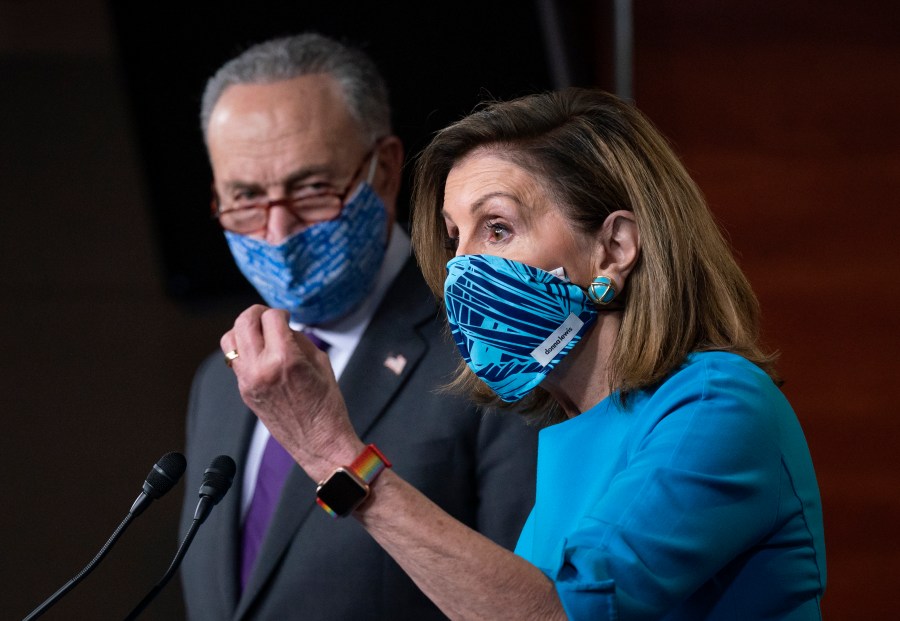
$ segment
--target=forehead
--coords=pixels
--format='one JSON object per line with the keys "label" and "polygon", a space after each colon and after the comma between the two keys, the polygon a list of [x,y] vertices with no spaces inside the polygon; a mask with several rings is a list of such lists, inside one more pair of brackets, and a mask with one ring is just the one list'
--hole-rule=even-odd
{"label": "forehead", "polygon": [[549,200],[549,192],[544,181],[529,171],[493,150],[476,150],[457,162],[450,171],[445,183],[443,212],[449,217],[453,217],[454,212],[467,211],[479,206],[492,199],[511,201],[533,213],[545,210]]}
{"label": "forehead", "polygon": [[362,140],[361,128],[349,111],[337,82],[327,74],[313,74],[271,83],[232,85],[225,90],[213,110],[208,129],[208,146],[214,170],[252,164],[258,167],[287,167],[321,163],[341,158],[357,149]]}

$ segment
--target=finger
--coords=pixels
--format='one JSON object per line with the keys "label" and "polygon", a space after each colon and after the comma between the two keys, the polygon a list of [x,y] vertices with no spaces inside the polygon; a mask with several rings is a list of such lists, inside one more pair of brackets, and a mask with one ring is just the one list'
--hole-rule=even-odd
{"label": "finger", "polygon": [[232,367],[235,360],[240,356],[235,344],[234,328],[230,329],[220,339],[220,347],[224,355],[224,362],[228,367]]}
{"label": "finger", "polygon": [[[286,311],[275,309],[269,309],[261,315],[260,320],[262,335],[267,347],[274,351],[285,353],[290,350],[298,347],[300,339],[296,338],[298,333],[291,329],[289,323],[290,316]],[[305,351],[303,347],[299,346],[301,352]]]}
{"label": "finger", "polygon": [[234,350],[235,348],[235,342],[234,329],[232,328],[225,333],[220,339],[220,347],[223,353]]}
{"label": "finger", "polygon": [[261,333],[267,343],[271,338],[273,343],[284,343],[293,340],[294,331],[290,329],[290,315],[285,311],[274,308],[270,308],[261,314],[259,320]]}
{"label": "finger", "polygon": [[235,321],[234,327],[231,332],[233,339],[232,349],[236,349],[242,357],[253,359],[259,357],[265,348],[265,342],[260,321],[261,317],[269,308],[261,305],[253,305],[241,313]]}
{"label": "finger", "polygon": [[263,336],[267,344],[280,343],[289,344],[293,341],[304,353],[311,354],[321,351],[319,347],[303,332],[294,330],[289,323],[290,317],[286,310],[268,309],[261,318]]}

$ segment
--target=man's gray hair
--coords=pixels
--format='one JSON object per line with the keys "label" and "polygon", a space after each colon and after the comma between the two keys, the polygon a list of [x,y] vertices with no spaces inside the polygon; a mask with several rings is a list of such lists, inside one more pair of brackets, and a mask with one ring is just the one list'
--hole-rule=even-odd
{"label": "man's gray hair", "polygon": [[373,61],[364,52],[317,33],[305,33],[298,35],[275,39],[254,45],[222,66],[207,83],[202,98],[200,117],[204,140],[208,142],[209,123],[213,109],[224,91],[231,85],[270,83],[312,74],[328,74],[336,80],[342,90],[351,116],[357,120],[371,141],[391,133],[390,109],[386,84]]}

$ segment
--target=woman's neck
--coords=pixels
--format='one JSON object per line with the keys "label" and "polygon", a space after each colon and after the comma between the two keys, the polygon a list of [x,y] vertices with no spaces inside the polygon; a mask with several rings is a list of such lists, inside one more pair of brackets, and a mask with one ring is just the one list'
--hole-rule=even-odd
{"label": "woman's neck", "polygon": [[599,314],[597,321],[585,337],[576,345],[547,377],[542,385],[558,402],[567,416],[571,418],[589,409],[607,397],[610,393],[608,361],[621,324],[621,312],[604,312]]}

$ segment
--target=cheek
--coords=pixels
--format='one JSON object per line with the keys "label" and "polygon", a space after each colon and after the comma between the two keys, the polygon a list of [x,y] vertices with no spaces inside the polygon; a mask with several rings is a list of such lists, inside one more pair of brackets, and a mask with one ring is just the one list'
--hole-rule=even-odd
{"label": "cheek", "polygon": [[568,234],[559,237],[557,243],[552,246],[553,255],[551,261],[555,260],[558,264],[551,266],[551,269],[562,265],[566,270],[566,275],[572,283],[586,288],[597,274],[594,274],[595,256],[595,247],[587,236],[576,234]]}

